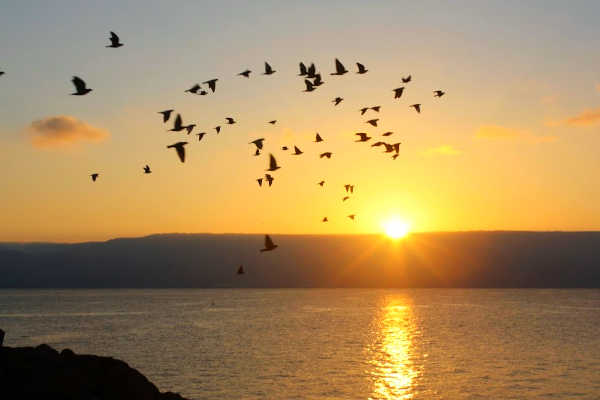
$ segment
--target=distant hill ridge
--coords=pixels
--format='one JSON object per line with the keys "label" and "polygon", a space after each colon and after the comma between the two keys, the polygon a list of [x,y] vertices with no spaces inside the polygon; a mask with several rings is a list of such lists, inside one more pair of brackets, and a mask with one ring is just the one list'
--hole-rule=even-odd
{"label": "distant hill ridge", "polygon": [[[540,287],[600,287],[600,232],[529,232],[499,231],[495,232],[458,232],[416,233],[401,241],[394,241],[379,235],[271,235],[280,248],[268,253],[258,253],[263,243],[263,236],[250,234],[159,234],[136,238],[119,238],[106,241],[69,244],[41,243],[0,243],[0,288],[163,288],[196,287]],[[247,273],[238,277],[235,271],[241,263]]]}

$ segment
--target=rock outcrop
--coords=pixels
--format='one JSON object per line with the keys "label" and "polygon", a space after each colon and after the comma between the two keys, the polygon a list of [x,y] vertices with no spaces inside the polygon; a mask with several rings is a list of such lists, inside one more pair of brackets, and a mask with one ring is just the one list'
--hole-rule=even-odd
{"label": "rock outcrop", "polygon": [[160,393],[156,386],[143,375],[120,360],[114,358],[91,355],[78,355],[67,348],[60,352],[47,345],[43,344],[36,347],[24,347],[20,348],[0,347],[0,399],[74,400],[186,400],[177,393]]}

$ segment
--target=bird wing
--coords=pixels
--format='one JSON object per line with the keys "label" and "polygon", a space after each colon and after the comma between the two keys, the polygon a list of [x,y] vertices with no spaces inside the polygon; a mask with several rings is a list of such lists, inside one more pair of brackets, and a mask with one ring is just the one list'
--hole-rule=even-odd
{"label": "bird wing", "polygon": [[317,132],[315,141],[319,142],[323,140],[319,134]]}
{"label": "bird wing", "polygon": [[366,136],[367,136],[366,133],[357,133],[354,135],[360,136],[361,140],[365,140]]}
{"label": "bird wing", "polygon": [[299,154],[303,152],[296,146],[294,146],[295,153]]}
{"label": "bird wing", "polygon": [[185,162],[185,149],[183,144],[177,144],[175,147],[176,150],[180,160],[181,160],[182,163]]}
{"label": "bird wing", "polygon": [[265,244],[265,248],[270,248],[274,247],[274,244],[272,240],[269,235],[265,235],[265,241],[264,239]]}
{"label": "bird wing", "polygon": [[336,70],[337,73],[341,73],[345,71],[345,68],[343,64],[336,58],[335,60]]}
{"label": "bird wing", "polygon": [[276,169],[277,167],[277,163],[275,158],[271,153],[270,156],[270,164],[269,162],[270,169]]}
{"label": "bird wing", "polygon": [[301,62],[299,64],[300,74],[298,75],[302,76],[307,74],[307,70],[305,65]]}
{"label": "bird wing", "polygon": [[357,64],[356,62],[359,72],[363,72],[365,69],[364,65],[360,63],[357,62]]}
{"label": "bird wing", "polygon": [[306,91],[310,91],[313,90],[313,85],[309,80],[305,80],[306,90]]}
{"label": "bird wing", "polygon": [[272,71],[272,69],[268,62],[265,62],[265,73],[271,73]]}
{"label": "bird wing", "polygon": [[74,85],[78,93],[79,92],[85,91],[86,87],[86,83],[80,78],[76,76],[74,76],[72,80],[72,82]]}
{"label": "bird wing", "polygon": [[316,66],[312,62],[307,71],[307,74],[310,76],[314,76],[314,75],[316,72]]}
{"label": "bird wing", "polygon": [[180,129],[182,126],[182,119],[180,114],[177,114],[177,116],[174,122],[174,129]]}
{"label": "bird wing", "polygon": [[110,40],[115,43],[118,43],[119,42],[119,38],[118,35],[117,35],[112,31],[110,31],[110,36],[111,34]]}

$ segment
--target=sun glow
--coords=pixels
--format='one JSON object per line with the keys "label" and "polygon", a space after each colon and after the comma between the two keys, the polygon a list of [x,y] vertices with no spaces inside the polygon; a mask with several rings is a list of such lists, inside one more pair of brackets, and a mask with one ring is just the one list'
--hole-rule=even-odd
{"label": "sun glow", "polygon": [[397,219],[392,219],[387,221],[383,224],[385,232],[387,236],[393,239],[397,239],[405,237],[409,233],[410,229],[409,224],[401,220]]}

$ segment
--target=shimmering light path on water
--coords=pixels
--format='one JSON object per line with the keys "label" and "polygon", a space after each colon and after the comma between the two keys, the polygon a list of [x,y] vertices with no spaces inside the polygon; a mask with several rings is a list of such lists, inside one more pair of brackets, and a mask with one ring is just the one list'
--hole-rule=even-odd
{"label": "shimmering light path on water", "polygon": [[382,290],[355,289],[343,290],[235,290],[118,290],[0,291],[0,326],[7,332],[6,345],[19,346],[46,343],[60,349],[68,346],[77,352],[109,355],[123,359],[146,375],[163,390],[175,390],[192,399],[236,398],[335,399],[505,399],[514,398],[597,399],[600,392],[600,334],[600,290]]}

